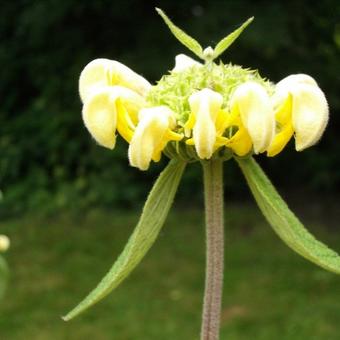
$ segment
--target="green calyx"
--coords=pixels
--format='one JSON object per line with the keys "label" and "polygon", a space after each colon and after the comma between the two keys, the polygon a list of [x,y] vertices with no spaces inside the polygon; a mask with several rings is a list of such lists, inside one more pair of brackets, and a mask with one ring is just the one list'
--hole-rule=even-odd
{"label": "green calyx", "polygon": [[219,93],[223,96],[223,102],[222,109],[229,108],[230,99],[236,87],[247,81],[253,81],[258,83],[265,87],[270,95],[273,91],[273,84],[260,76],[257,70],[245,69],[239,66],[230,64],[215,64],[214,62],[199,66],[193,66],[181,72],[171,72],[170,74],[163,76],[157,84],[151,88],[147,99],[149,106],[154,106],[165,105],[175,112],[179,128],[184,126],[190,114],[189,97],[195,92],[207,88]]}
{"label": "green calyx", "polygon": [[[196,151],[194,146],[181,142],[177,142],[171,141],[167,145],[163,152],[169,159],[173,159],[184,162],[189,163],[197,162],[198,161],[202,162],[202,159],[198,155]],[[210,160],[214,160],[219,159],[217,160],[225,161],[230,160],[233,156],[232,150],[226,147],[221,147],[215,151]]]}

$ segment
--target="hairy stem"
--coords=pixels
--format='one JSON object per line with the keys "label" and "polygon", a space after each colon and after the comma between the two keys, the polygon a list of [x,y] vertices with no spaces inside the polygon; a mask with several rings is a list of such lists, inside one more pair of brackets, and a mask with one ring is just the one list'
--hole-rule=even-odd
{"label": "hairy stem", "polygon": [[204,163],[203,164],[205,205],[206,225],[206,277],[202,321],[201,336],[201,340],[219,340],[221,311],[223,283],[224,242],[223,204],[223,172],[222,161],[218,160],[212,160]]}

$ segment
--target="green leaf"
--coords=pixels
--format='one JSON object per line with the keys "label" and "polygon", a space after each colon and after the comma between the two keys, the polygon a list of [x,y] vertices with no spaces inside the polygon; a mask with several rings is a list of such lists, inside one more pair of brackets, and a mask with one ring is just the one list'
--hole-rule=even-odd
{"label": "green leaf", "polygon": [[2,256],[0,254],[0,300],[1,300],[3,296],[7,286],[8,276],[8,268],[6,262]]}
{"label": "green leaf", "polygon": [[135,229],[123,251],[110,270],[94,290],[70,312],[63,318],[66,322],[78,315],[102,299],[121,283],[140,262],[155,241],[165,221],[172,203],[185,167],[186,163],[172,160],[159,176],[147,198],[141,217]]}
{"label": "green leaf", "polygon": [[186,33],[181,29],[174,24],[161,9],[157,8],[156,9],[157,13],[162,17],[168,27],[175,37],[185,46],[200,58],[204,60],[203,51],[203,50],[200,44],[193,38]]}
{"label": "green leaf", "polygon": [[280,196],[263,171],[252,157],[247,159],[237,159],[238,164],[243,172],[258,205],[271,226],[278,235],[288,246],[307,259],[325,269],[335,273],[340,274],[340,257],[338,254],[316,239],[309,233],[283,200]]}
{"label": "green leaf", "polygon": [[251,17],[245,22],[237,29],[224,38],[218,43],[214,49],[213,58],[214,59],[215,59],[225,51],[239,36],[248,25],[253,21],[254,17]]}

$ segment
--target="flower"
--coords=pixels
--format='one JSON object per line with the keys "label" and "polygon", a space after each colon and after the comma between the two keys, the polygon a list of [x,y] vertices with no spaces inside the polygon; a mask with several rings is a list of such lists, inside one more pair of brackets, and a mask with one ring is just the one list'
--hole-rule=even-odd
{"label": "flower", "polygon": [[131,139],[130,145],[128,153],[130,164],[142,170],[147,170],[152,159],[156,162],[160,160],[162,151],[168,142],[172,140],[177,141],[181,140],[182,136],[176,133],[171,130],[176,124],[174,112],[165,106],[160,106],[156,107],[142,109],[139,113],[139,122]]}
{"label": "flower", "polygon": [[236,125],[239,129],[227,144],[234,150],[236,154],[242,156],[250,152],[253,145],[255,154],[265,151],[271,142],[274,134],[274,126],[275,122],[273,112],[270,103],[270,99],[268,94],[264,87],[254,82],[245,82],[245,83],[237,87],[231,99],[231,114],[229,126]]}
{"label": "flower", "polygon": [[297,151],[301,151],[317,143],[321,137],[327,125],[329,113],[327,101],[324,94],[312,77],[304,74],[297,74],[288,76],[279,82],[276,86],[276,91],[273,100],[273,105],[276,110],[275,116],[277,123],[277,132],[267,152],[268,156],[274,156],[282,150],[291,138],[295,131],[295,145]]}
{"label": "flower", "polygon": [[83,109],[83,119],[86,127],[97,142],[101,145],[108,148],[113,149],[115,145],[116,138],[115,134],[117,129],[129,143],[136,124],[139,110],[145,106],[145,96],[151,86],[144,78],[137,74],[127,67],[119,62],[106,59],[96,59],[88,64],[81,73],[79,81],[79,90],[80,96],[84,104]]}
{"label": "flower", "polygon": [[[274,156],[281,152],[291,138],[295,134],[296,151],[300,151],[316,143],[320,138],[327,124],[328,118],[328,106],[324,95],[313,78],[303,74],[292,75],[285,78],[275,85],[264,79],[255,71],[232,65],[215,64],[211,61],[202,64],[183,54],[176,56],[175,66],[170,74],[163,76],[157,84],[152,86],[147,80],[119,62],[106,59],[96,59],[86,66],[80,76],[79,85],[80,96],[83,102],[83,118],[85,125],[98,144],[111,149],[115,147],[117,131],[129,144],[128,156],[130,165],[146,171],[152,161],[159,162],[162,152],[173,158],[183,146],[187,151],[188,160],[203,160],[221,156],[223,150],[240,157],[266,152],[269,157]],[[174,152],[167,152],[172,143]]]}
{"label": "flower", "polygon": [[10,246],[10,242],[9,238],[5,235],[0,235],[0,252],[6,252]]}
{"label": "flower", "polygon": [[[189,102],[191,113],[187,122],[185,125],[186,135],[190,137],[190,130],[192,130],[192,138],[187,141],[186,143],[195,145],[198,156],[202,159],[209,159],[215,150],[214,150],[217,139],[219,124],[217,123],[222,121],[219,116],[224,115],[224,113],[221,109],[223,98],[220,94],[207,88],[205,88],[193,94],[189,97]],[[219,131],[219,135],[221,135],[223,131]]]}

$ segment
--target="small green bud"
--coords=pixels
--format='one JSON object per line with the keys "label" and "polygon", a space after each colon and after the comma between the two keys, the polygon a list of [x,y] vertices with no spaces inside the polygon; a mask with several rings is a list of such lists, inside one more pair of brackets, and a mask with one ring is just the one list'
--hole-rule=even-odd
{"label": "small green bud", "polygon": [[204,48],[203,54],[205,62],[206,61],[211,61],[213,60],[214,52],[213,48],[210,46],[205,49]]}

